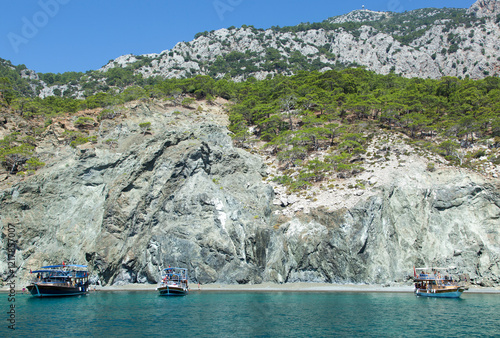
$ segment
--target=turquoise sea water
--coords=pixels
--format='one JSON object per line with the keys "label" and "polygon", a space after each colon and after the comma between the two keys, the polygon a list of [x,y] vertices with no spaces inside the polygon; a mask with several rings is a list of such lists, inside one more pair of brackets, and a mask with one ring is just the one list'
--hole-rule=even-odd
{"label": "turquoise sea water", "polygon": [[286,337],[375,336],[403,337],[442,336],[448,337],[475,336],[500,336],[500,294],[464,294],[461,299],[443,299],[421,298],[409,293],[336,293],[256,292],[194,292],[184,297],[161,297],[153,292],[94,292],[86,296],[40,299],[21,294],[16,296],[16,331],[9,330],[7,321],[9,305],[7,294],[0,294],[0,304],[4,319],[0,328],[0,336],[59,337],[80,336],[106,337],[110,336],[133,337],[143,336],[172,337],[178,336],[189,337],[197,336],[234,337]]}

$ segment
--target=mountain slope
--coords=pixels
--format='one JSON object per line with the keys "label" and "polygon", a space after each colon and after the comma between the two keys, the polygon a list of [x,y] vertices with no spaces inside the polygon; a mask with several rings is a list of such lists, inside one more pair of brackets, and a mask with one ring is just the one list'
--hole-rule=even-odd
{"label": "mountain slope", "polygon": [[[184,77],[200,74],[222,77],[226,74],[238,79],[254,76],[259,79],[271,74],[290,74],[299,70],[324,69],[360,65],[381,74],[387,74],[392,71],[407,77],[439,78],[443,76],[469,77],[476,79],[500,73],[500,65],[496,55],[500,47],[500,31],[496,17],[484,16],[480,18],[461,9],[423,9],[402,13],[384,13],[362,10],[314,24],[303,24],[292,27],[275,27],[265,30],[248,27],[225,29],[197,34],[194,41],[178,43],[173,49],[157,54],[144,55],[141,59],[148,58],[148,63],[135,70],[145,76]],[[115,67],[123,67],[136,64],[139,60],[134,55],[126,55],[112,61],[103,67],[102,71]]]}
{"label": "mountain slope", "polygon": [[[163,78],[184,78],[199,75],[209,75],[217,79],[227,76],[236,81],[240,81],[252,77],[259,79],[278,74],[291,75],[301,71],[340,69],[355,66],[361,66],[381,74],[396,73],[405,77],[438,78],[446,76],[479,79],[500,74],[500,59],[497,54],[500,49],[500,36],[498,2],[480,0],[468,9],[443,9],[429,8],[400,13],[360,10],[328,19],[319,23],[305,23],[289,27],[273,27],[269,29],[257,29],[252,26],[232,27],[215,31],[198,33],[192,41],[179,43],[170,50],[166,50],[158,54],[122,55],[98,70],[85,73],[41,74],[0,61],[0,77],[15,69],[18,77],[24,81],[22,88],[28,87],[39,97],[58,96],[82,98],[111,88],[121,90],[126,86],[147,83],[144,79]],[[129,81],[120,83],[125,74]]]}

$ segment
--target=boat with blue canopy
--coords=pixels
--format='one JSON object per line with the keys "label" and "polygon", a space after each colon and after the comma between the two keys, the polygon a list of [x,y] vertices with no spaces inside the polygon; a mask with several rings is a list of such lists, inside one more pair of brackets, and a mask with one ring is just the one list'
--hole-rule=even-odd
{"label": "boat with blue canopy", "polygon": [[33,275],[30,285],[27,286],[27,290],[31,293],[32,296],[39,297],[69,296],[82,295],[88,294],[89,288],[89,276],[87,266],[83,265],[67,265],[63,264],[59,265],[44,266],[30,273]]}
{"label": "boat with blue canopy", "polygon": [[161,270],[160,280],[159,284],[157,288],[161,296],[183,296],[188,294],[188,276],[187,269],[183,268],[173,267],[169,267]]}

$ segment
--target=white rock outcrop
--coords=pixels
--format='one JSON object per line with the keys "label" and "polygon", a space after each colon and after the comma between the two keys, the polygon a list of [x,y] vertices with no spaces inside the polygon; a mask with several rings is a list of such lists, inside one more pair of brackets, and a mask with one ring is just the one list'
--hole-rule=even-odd
{"label": "white rock outcrop", "polygon": [[500,0],[478,0],[468,9],[467,14],[474,14],[478,17],[495,17],[500,14]]}

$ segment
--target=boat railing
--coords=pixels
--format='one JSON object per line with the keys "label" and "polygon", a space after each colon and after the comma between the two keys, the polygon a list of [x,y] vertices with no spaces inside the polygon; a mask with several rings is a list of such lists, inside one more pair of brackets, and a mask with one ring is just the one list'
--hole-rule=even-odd
{"label": "boat railing", "polygon": [[35,277],[31,279],[31,283],[44,284],[56,285],[65,286],[69,286],[82,285],[86,283],[88,279],[82,278],[71,278],[63,277],[54,276],[50,277],[44,278],[39,277]]}
{"label": "boat railing", "polygon": [[448,282],[453,282],[459,279],[449,274],[443,274],[439,273],[435,274],[431,274],[419,273],[415,278],[415,279],[422,280],[436,280]]}
{"label": "boat railing", "polygon": [[176,276],[170,276],[166,275],[168,276],[163,276],[163,278],[161,280],[162,283],[170,282],[181,283],[187,283],[187,279],[186,279],[182,277]]}
{"label": "boat railing", "polygon": [[442,274],[440,273],[432,274],[421,273],[415,277],[415,287],[423,289],[445,289],[451,287],[466,286],[461,277],[457,278],[449,274]]}
{"label": "boat railing", "polygon": [[34,283],[44,283],[56,285],[77,285],[80,283],[85,283],[88,279],[88,271],[78,270],[52,269],[46,269],[42,270],[32,271],[33,277],[32,275],[31,281]]}
{"label": "boat railing", "polygon": [[188,276],[187,278],[188,273],[187,269],[183,268],[173,267],[169,267],[162,270],[161,269],[160,278],[158,282],[158,286],[161,287],[175,284],[181,287],[188,288]]}

